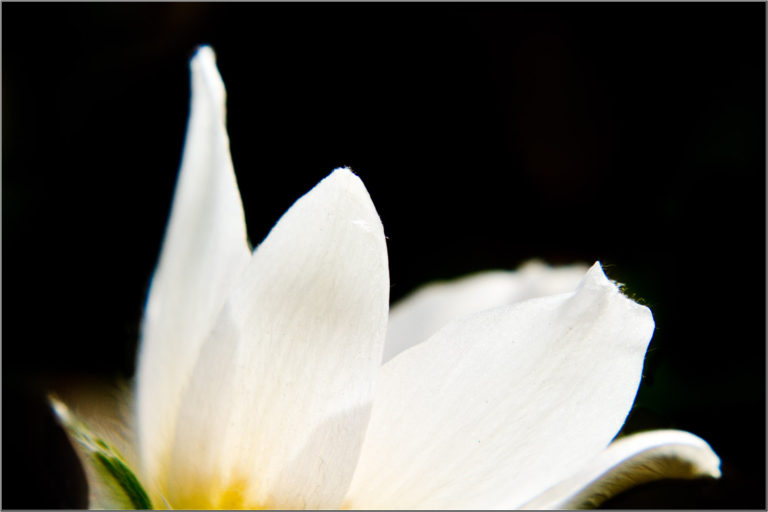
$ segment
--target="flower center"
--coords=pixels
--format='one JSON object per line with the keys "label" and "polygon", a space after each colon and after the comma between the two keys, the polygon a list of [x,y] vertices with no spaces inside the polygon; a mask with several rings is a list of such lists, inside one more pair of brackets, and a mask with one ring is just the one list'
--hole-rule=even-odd
{"label": "flower center", "polygon": [[242,510],[261,510],[275,508],[263,503],[254,503],[248,499],[248,487],[246,479],[234,477],[224,482],[217,482],[213,485],[197,485],[188,487],[183,494],[177,496],[172,500],[171,504],[174,509],[197,509],[208,510],[219,509]]}
{"label": "flower center", "polygon": [[244,507],[244,496],[245,482],[242,480],[234,480],[217,497],[216,509],[234,509],[251,508],[249,507]]}

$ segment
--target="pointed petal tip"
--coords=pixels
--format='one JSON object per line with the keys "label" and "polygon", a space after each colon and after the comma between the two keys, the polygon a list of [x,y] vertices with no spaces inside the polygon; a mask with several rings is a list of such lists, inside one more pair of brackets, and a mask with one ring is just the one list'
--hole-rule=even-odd
{"label": "pointed petal tip", "polygon": [[55,396],[50,393],[47,397],[50,404],[54,412],[60,421],[67,422],[70,415],[68,407],[60,400]]}
{"label": "pointed petal tip", "polygon": [[206,45],[202,45],[197,48],[190,61],[190,67],[193,72],[198,71],[210,72],[211,70],[216,71],[216,57],[215,53],[211,47]]}
{"label": "pointed petal tip", "polygon": [[362,180],[348,167],[341,167],[336,169],[319,183],[315,188],[331,192],[337,197],[344,197],[357,206],[347,211],[344,215],[352,215],[349,221],[362,231],[371,234],[375,234],[383,239],[383,226],[369,193]]}
{"label": "pointed petal tip", "polygon": [[577,294],[588,290],[602,290],[602,292],[614,293],[613,292],[620,294],[618,286],[607,277],[601,264],[598,260],[591,266],[577,286],[576,291]]}
{"label": "pointed petal tip", "polygon": [[583,281],[599,285],[609,285],[613,286],[613,284],[607,277],[600,261],[596,261],[588,270]]}
{"label": "pointed petal tip", "polygon": [[202,44],[197,47],[193,56],[193,60],[206,59],[211,59],[215,61],[215,53],[211,46],[206,44]]}
{"label": "pointed petal tip", "polygon": [[623,309],[625,326],[625,338],[629,335],[630,331],[636,333],[638,342],[637,348],[645,351],[655,329],[655,321],[649,308],[636,302],[631,298],[625,295],[618,284],[607,277],[600,262],[598,261],[592,265],[576,288],[574,297],[581,297],[589,301],[600,297],[600,301],[605,300],[614,304]]}
{"label": "pointed petal tip", "polygon": [[590,268],[589,271],[599,272],[604,276],[605,276],[603,268],[601,263],[598,259]]}
{"label": "pointed petal tip", "polygon": [[203,85],[206,91],[214,96],[217,102],[223,102],[225,98],[225,87],[217,66],[215,53],[210,46],[205,45],[198,47],[189,64],[192,75],[193,83],[193,87],[197,84]]}
{"label": "pointed petal tip", "polygon": [[333,187],[343,191],[348,194],[365,198],[366,202],[371,202],[371,206],[373,207],[369,194],[362,180],[348,167],[340,167],[335,169],[316,186],[316,188],[325,187]]}
{"label": "pointed petal tip", "polygon": [[331,172],[325,179],[330,179],[337,180],[341,183],[342,182],[347,182],[351,183],[358,182],[362,185],[362,180],[353,172],[351,168],[347,167],[338,167]]}
{"label": "pointed petal tip", "polygon": [[639,308],[646,309],[650,315],[650,309],[636,302],[622,293],[621,287],[623,286],[622,283],[618,283],[607,277],[600,261],[596,261],[589,269],[582,281],[578,286],[577,289],[578,290],[584,287],[594,287],[598,286],[607,287],[626,298],[628,303]]}

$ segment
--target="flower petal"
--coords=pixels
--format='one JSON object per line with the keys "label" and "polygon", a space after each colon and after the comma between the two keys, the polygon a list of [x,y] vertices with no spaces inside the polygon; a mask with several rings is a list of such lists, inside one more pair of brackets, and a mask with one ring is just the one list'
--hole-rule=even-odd
{"label": "flower petal", "polygon": [[720,460],[708,444],[700,438],[687,432],[674,430],[660,430],[640,433],[621,438],[613,443],[590,464],[575,474],[526,504],[524,509],[558,509],[595,508],[607,499],[634,486],[651,481],[668,478],[689,479],[704,477],[720,478]]}
{"label": "flower petal", "polygon": [[391,310],[383,358],[385,362],[404,350],[427,339],[452,320],[456,320],[484,310],[533,298],[572,291],[583,277],[589,267],[579,264],[554,268],[537,261],[530,261],[515,271],[487,271],[448,281],[430,283],[418,289],[394,305]]}
{"label": "flower petal", "polygon": [[639,385],[645,352],[654,328],[651,311],[624,297],[595,263],[573,293],[541,298],[482,312],[448,325],[427,341],[401,353],[383,366],[363,449],[345,506],[352,508],[514,508],[572,474],[586,461],[598,455],[609,443],[624,422]]}
{"label": "flower petal", "polygon": [[166,465],[181,399],[202,345],[235,282],[250,258],[242,207],[229,153],[229,145],[225,127],[225,89],[216,68],[214,53],[209,47],[201,47],[191,62],[191,110],[182,163],[161,255],[153,278],[142,325],[142,338],[138,361],[137,396],[138,435],[144,470],[150,482],[156,481]]}
{"label": "flower petal", "polygon": [[90,508],[111,509],[152,509],[152,502],[131,467],[117,450],[104,438],[95,432],[61,401],[50,395],[49,400],[58,419],[64,428],[84,468],[88,484]]}
{"label": "flower petal", "polygon": [[127,381],[86,377],[68,378],[65,382],[56,382],[52,388],[56,390],[50,400],[53,409],[61,420],[62,406],[66,408],[72,415],[88,426],[94,434],[108,443],[117,451],[130,467],[139,469],[139,461],[135,439],[135,410],[133,386]]}
{"label": "flower petal", "polygon": [[260,245],[204,347],[180,415],[166,495],[172,506],[184,508],[338,508],[350,481],[369,416],[374,380],[380,366],[387,320],[389,283],[385,239],[379,217],[361,181],[347,169],[338,169],[292,206]]}

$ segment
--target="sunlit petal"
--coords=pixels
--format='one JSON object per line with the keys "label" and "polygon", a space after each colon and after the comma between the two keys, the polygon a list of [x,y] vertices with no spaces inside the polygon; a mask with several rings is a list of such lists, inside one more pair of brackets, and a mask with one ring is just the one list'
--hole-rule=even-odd
{"label": "sunlit petal", "polygon": [[380,367],[387,318],[389,282],[385,240],[380,220],[361,181],[347,169],[338,169],[292,206],[260,245],[204,347],[179,419],[167,489],[168,501],[181,508],[337,508],[350,481],[369,416],[374,380]]}
{"label": "sunlit petal", "polygon": [[250,258],[241,203],[229,153],[229,144],[225,126],[225,90],[215,64],[215,56],[210,48],[202,47],[191,61],[191,109],[183,159],[161,255],[151,285],[143,321],[137,380],[138,432],[141,456],[150,485],[157,481],[166,466],[182,395],[198,356],[200,348],[232,287]]}
{"label": "sunlit petal", "polygon": [[567,476],[604,450],[621,426],[633,402],[640,381],[644,355],[655,325],[649,310],[624,297],[596,263],[573,293],[536,299],[475,314],[467,319],[449,324],[427,341],[403,352],[384,365],[377,389],[371,421],[346,505],[352,508],[484,508],[520,506]]}
{"label": "sunlit petal", "polygon": [[395,304],[391,310],[384,355],[385,362],[409,347],[426,340],[449,322],[484,310],[533,298],[572,291],[583,277],[589,267],[580,264],[560,267],[551,267],[532,260],[515,271],[490,271],[478,273],[448,281],[430,283],[418,289]]}
{"label": "sunlit petal", "polygon": [[[146,491],[135,473],[135,468],[110,440],[118,436],[121,443],[124,439],[117,432],[110,429],[110,418],[99,416],[91,418],[93,427],[84,422],[82,417],[55,396],[51,395],[49,399],[56,416],[66,432],[84,469],[88,486],[88,502],[90,508],[105,509],[143,509],[152,508],[152,503]],[[104,397],[91,397],[101,402]],[[99,433],[106,431],[107,435]]]}
{"label": "sunlit petal", "polygon": [[720,474],[720,459],[703,439],[687,432],[672,430],[658,430],[631,435],[620,439],[613,443],[593,461],[577,473],[526,504],[523,509],[559,509],[592,508],[599,506],[605,500],[625,490],[640,484],[659,479],[689,479],[709,476],[718,478]]}

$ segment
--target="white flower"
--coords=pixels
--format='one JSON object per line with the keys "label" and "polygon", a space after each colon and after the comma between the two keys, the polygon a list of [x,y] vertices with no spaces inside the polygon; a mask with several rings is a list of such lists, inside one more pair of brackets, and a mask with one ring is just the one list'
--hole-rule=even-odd
{"label": "white flower", "polygon": [[[192,105],[183,161],[162,253],[151,286],[143,324],[135,396],[136,451],[124,442],[121,455],[98,437],[115,437],[113,428],[96,435],[59,401],[53,404],[78,445],[89,472],[92,506],[146,506],[182,508],[551,508],[593,505],[631,485],[663,477],[719,476],[719,459],[702,439],[681,431],[647,432],[612,442],[633,404],[654,324],[650,310],[629,300],[605,276],[600,266],[553,269],[533,262],[516,272],[488,272],[422,289],[388,312],[389,279],[386,246],[381,222],[362,182],[349,169],[338,169],[296,202],[254,251],[249,250],[241,202],[230,157],[225,124],[225,91],[211,50],[203,46],[192,60]],[[137,463],[138,481],[128,467]]]}

